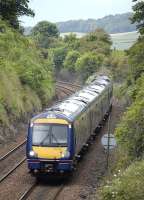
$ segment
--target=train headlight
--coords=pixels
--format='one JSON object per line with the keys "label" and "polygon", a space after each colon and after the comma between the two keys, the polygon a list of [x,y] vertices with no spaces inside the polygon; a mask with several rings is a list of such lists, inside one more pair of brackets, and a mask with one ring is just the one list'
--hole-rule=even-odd
{"label": "train headlight", "polygon": [[62,153],[62,158],[66,158],[70,157],[70,152],[67,150]]}
{"label": "train headlight", "polygon": [[37,157],[37,153],[32,150],[29,152],[29,156],[32,157]]}

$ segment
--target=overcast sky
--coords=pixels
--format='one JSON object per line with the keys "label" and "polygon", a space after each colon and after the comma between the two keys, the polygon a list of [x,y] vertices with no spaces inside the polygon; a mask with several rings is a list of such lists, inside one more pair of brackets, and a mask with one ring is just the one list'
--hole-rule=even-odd
{"label": "overcast sky", "polygon": [[106,16],[106,15],[123,13],[127,12],[132,11],[132,0],[30,0],[29,7],[34,10],[35,14],[35,18],[27,17],[22,17],[20,20],[23,22],[22,25],[27,26],[33,26],[38,22],[44,20],[55,22],[65,21],[73,19],[86,19],[90,18],[97,19]]}

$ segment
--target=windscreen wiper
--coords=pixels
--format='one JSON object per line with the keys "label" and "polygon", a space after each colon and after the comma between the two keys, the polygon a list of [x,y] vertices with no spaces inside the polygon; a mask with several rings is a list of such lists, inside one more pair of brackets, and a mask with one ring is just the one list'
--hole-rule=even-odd
{"label": "windscreen wiper", "polygon": [[[50,138],[50,134],[49,132],[47,136],[46,134],[46,137],[40,142],[39,146],[43,146],[44,141],[49,137]],[[49,139],[49,140],[50,140],[51,139]]]}
{"label": "windscreen wiper", "polygon": [[51,133],[51,136],[55,139],[56,143],[54,144],[58,145],[62,145],[58,142],[58,140],[55,135]]}

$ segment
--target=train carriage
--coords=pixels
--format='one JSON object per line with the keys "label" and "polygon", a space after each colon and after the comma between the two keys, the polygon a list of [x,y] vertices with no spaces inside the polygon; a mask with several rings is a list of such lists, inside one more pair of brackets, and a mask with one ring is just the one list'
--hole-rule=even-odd
{"label": "train carriage", "polygon": [[96,128],[100,126],[105,116],[109,111],[111,107],[112,101],[112,84],[107,76],[98,76],[92,83],[73,95],[62,102],[57,104],[31,119],[29,126],[27,140],[27,155],[28,167],[32,173],[36,174],[39,173],[59,173],[70,172],[74,169],[75,162],[78,156],[87,143]]}

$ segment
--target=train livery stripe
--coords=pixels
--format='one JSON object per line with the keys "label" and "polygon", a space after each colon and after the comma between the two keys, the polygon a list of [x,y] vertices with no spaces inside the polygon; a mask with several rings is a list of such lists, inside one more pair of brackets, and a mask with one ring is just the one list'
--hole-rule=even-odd
{"label": "train livery stripe", "polygon": [[66,120],[62,119],[48,118],[43,118],[41,119],[37,119],[33,122],[36,123],[48,123],[61,124],[68,125],[69,124]]}
{"label": "train livery stripe", "polygon": [[58,159],[62,158],[62,154],[66,151],[67,147],[39,147],[33,146],[32,148],[35,153],[37,154],[38,158],[54,159]]}

